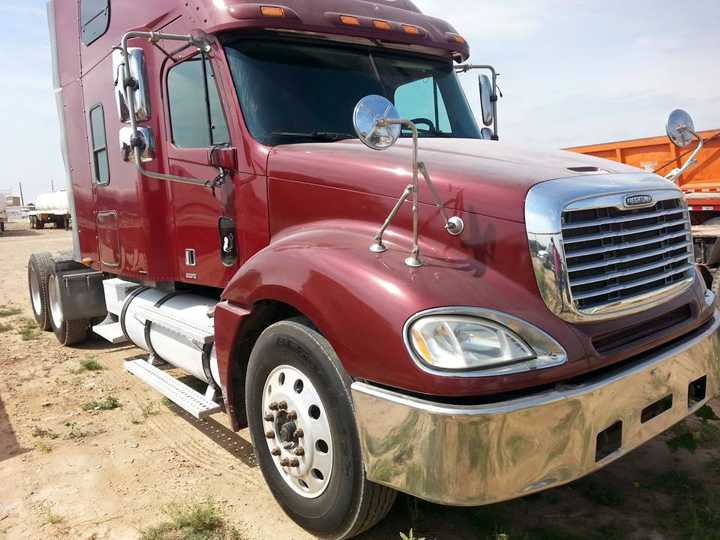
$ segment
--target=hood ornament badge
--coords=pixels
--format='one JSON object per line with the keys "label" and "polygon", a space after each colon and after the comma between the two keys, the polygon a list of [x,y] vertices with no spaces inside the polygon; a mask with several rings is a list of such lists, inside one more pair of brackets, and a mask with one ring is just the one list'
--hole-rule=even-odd
{"label": "hood ornament badge", "polygon": [[412,183],[407,186],[381,227],[369,249],[374,253],[382,253],[388,250],[383,242],[384,234],[398,213],[403,204],[412,196],[413,235],[411,254],[405,261],[406,266],[417,268],[423,266],[420,256],[419,237],[419,177],[422,175],[442,216],[445,230],[452,236],[459,236],[464,230],[464,221],[458,216],[449,216],[435,188],[426,165],[418,159],[419,135],[417,128],[413,122],[401,119],[395,106],[384,97],[372,95],[362,99],[354,110],[354,127],[361,141],[370,148],[376,150],[386,150],[393,146],[400,137],[402,126],[412,131],[413,140],[412,163]]}

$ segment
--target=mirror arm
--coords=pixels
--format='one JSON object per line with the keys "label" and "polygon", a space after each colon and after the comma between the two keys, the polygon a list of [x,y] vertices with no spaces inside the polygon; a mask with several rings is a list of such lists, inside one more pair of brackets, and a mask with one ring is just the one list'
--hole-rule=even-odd
{"label": "mirror arm", "polygon": [[698,144],[696,148],[688,159],[686,163],[679,168],[675,169],[667,175],[665,178],[673,182],[675,182],[689,169],[697,163],[697,157],[704,146],[704,140],[698,133],[688,128],[683,128],[688,131],[698,140]]}
{"label": "mirror arm", "polygon": [[389,214],[375,238],[375,242],[370,247],[370,251],[378,254],[387,250],[383,242],[383,236],[389,226],[398,213],[401,207],[412,194],[413,236],[411,254],[405,261],[406,266],[417,268],[423,266],[420,256],[419,237],[419,177],[421,173],[435,200],[435,206],[440,209],[446,231],[453,236],[458,236],[464,231],[464,223],[460,217],[456,216],[449,218],[446,210],[435,188],[425,164],[418,159],[419,135],[416,125],[412,121],[381,118],[376,121],[373,131],[393,125],[399,125],[411,130],[413,138],[412,165],[412,183],[406,187],[400,198]]}
{"label": "mirror arm", "polygon": [[137,120],[135,116],[135,98],[133,88],[138,83],[132,77],[128,58],[129,40],[135,38],[143,38],[154,44],[164,40],[185,42],[187,46],[196,46],[201,52],[209,52],[211,45],[209,41],[201,36],[184,35],[155,32],[132,31],[125,34],[121,41],[121,47],[123,58],[123,90],[128,104],[130,125],[132,131],[131,148],[134,157],[133,164],[140,174],[150,178],[194,185],[209,186],[213,189],[220,184],[217,178],[221,178],[223,183],[227,175],[226,171],[221,168],[219,176],[211,180],[158,173],[145,169],[142,165],[142,152],[146,143],[138,130]]}

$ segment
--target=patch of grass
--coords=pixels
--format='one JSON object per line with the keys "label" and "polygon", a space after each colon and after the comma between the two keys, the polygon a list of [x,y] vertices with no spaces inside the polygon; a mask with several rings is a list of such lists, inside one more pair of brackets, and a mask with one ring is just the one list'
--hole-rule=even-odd
{"label": "patch of grass", "polygon": [[171,408],[175,406],[175,405],[171,400],[166,397],[163,397],[161,400],[162,405],[163,405],[166,407]]}
{"label": "patch of grass", "polygon": [[3,305],[1,306],[0,307],[0,318],[5,318],[17,315],[21,313],[23,311],[19,308],[9,307]]}
{"label": "patch of grass", "polygon": [[80,362],[80,371],[100,371],[106,368],[103,366],[93,358],[89,358]]}
{"label": "patch of grass", "polygon": [[20,326],[17,331],[17,332],[21,337],[23,341],[29,341],[37,339],[41,335],[41,331],[34,320],[30,319],[22,319],[20,322]]}
{"label": "patch of grass", "polygon": [[52,509],[46,506],[43,510],[43,514],[44,524],[49,525],[56,525],[64,521],[64,518],[60,515],[52,511]]}
{"label": "patch of grass", "polygon": [[407,534],[402,532],[399,533],[400,539],[403,540],[425,540],[425,538],[423,537],[419,537],[415,536],[413,529],[411,528]]}
{"label": "patch of grass", "polygon": [[32,436],[37,438],[56,439],[60,436],[51,430],[42,428],[35,426],[32,432]]}
{"label": "patch of grass", "polygon": [[85,411],[103,411],[112,410],[118,408],[122,406],[119,400],[113,396],[109,396],[103,399],[91,401],[82,405],[82,409]]}
{"label": "patch of grass", "polygon": [[227,523],[220,509],[211,498],[201,502],[193,504],[171,504],[162,509],[169,520],[158,526],[149,528],[141,531],[141,540],[242,540],[243,536],[237,529]]}
{"label": "patch of grass", "polygon": [[144,418],[148,418],[149,417],[158,415],[160,412],[157,402],[149,401],[141,406],[141,411]]}
{"label": "patch of grass", "polygon": [[695,416],[700,418],[706,421],[711,420],[720,420],[720,417],[718,417],[712,408],[708,405],[705,405],[695,412]]}
{"label": "patch of grass", "polygon": [[39,451],[46,454],[52,452],[52,446],[47,443],[43,441],[39,441],[35,444],[35,448]]}
{"label": "patch of grass", "polygon": [[66,422],[65,426],[69,428],[69,432],[64,439],[75,440],[83,439],[88,436],[88,432],[85,431],[78,427],[76,422]]}
{"label": "patch of grass", "polygon": [[688,450],[690,453],[694,453],[697,449],[700,438],[698,433],[692,433],[687,426],[683,424],[680,429],[675,430],[676,435],[667,441],[666,442],[667,446],[674,452],[680,449]]}
{"label": "patch of grass", "polygon": [[595,504],[611,507],[616,507],[621,506],[624,502],[624,497],[621,491],[612,487],[604,485],[600,482],[593,478],[588,478],[575,483],[574,488],[580,491],[583,496],[590,501]]}
{"label": "patch of grass", "polygon": [[4,333],[10,331],[12,328],[12,326],[8,324],[0,323],[0,333]]}

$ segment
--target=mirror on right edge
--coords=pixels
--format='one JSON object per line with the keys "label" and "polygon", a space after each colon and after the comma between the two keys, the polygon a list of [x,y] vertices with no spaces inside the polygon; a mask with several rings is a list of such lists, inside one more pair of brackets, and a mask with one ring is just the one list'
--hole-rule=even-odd
{"label": "mirror on right edge", "polygon": [[400,115],[393,103],[383,96],[371,95],[361,99],[354,110],[353,119],[354,129],[362,142],[371,149],[378,150],[385,150],[393,146],[401,135],[401,126],[398,124],[378,126],[378,120],[400,120]]}
{"label": "mirror on right edge", "polygon": [[483,74],[479,76],[480,95],[482,112],[482,120],[485,126],[490,126],[494,120],[494,114],[492,98],[493,94],[493,85],[488,76]]}
{"label": "mirror on right edge", "polygon": [[687,147],[695,138],[695,133],[694,123],[690,115],[685,111],[681,109],[676,109],[670,114],[666,128],[668,136],[674,145],[680,148]]}

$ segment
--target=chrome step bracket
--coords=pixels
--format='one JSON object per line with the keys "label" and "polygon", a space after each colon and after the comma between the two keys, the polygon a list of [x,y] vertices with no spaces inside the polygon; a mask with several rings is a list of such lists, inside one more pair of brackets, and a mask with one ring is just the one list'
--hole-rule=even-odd
{"label": "chrome step bracket", "polygon": [[215,402],[208,399],[200,393],[163,371],[142,359],[124,361],[124,368],[150,386],[197,419],[203,419],[222,410],[222,406]]}
{"label": "chrome step bracket", "polygon": [[103,323],[92,327],[93,332],[112,344],[118,344],[125,343],[129,341],[124,334],[120,322],[112,322],[110,323]]}
{"label": "chrome step bracket", "polygon": [[200,328],[182,321],[178,320],[155,308],[138,307],[135,319],[142,324],[146,324],[148,321],[174,334],[187,340],[200,349],[206,345],[214,342],[214,332],[208,329]]}

